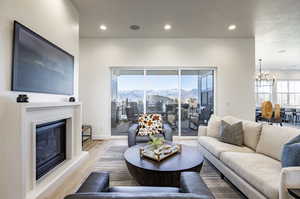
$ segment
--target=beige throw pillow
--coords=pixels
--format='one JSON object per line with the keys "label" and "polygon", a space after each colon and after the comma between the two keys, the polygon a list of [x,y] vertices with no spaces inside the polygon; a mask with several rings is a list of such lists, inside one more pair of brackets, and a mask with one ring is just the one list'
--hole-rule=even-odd
{"label": "beige throw pillow", "polygon": [[253,149],[254,150],[256,150],[257,145],[261,134],[262,128],[262,124],[256,123],[257,122],[247,121],[243,121],[244,139],[244,145],[245,145]]}
{"label": "beige throw pillow", "polygon": [[220,117],[213,115],[210,118],[210,119],[207,126],[207,136],[212,137],[218,138],[220,133],[221,120],[223,120]]}

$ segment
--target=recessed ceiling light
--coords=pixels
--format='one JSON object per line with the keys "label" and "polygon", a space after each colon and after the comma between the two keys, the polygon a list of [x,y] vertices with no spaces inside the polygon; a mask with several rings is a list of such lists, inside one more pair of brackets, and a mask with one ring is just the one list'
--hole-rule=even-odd
{"label": "recessed ceiling light", "polygon": [[107,26],[105,25],[100,25],[100,30],[104,31],[107,30]]}
{"label": "recessed ceiling light", "polygon": [[236,29],[236,25],[232,24],[228,26],[228,30],[230,30],[231,31]]}
{"label": "recessed ceiling light", "polygon": [[165,24],[164,27],[165,30],[169,30],[173,28],[172,27],[170,24]]}

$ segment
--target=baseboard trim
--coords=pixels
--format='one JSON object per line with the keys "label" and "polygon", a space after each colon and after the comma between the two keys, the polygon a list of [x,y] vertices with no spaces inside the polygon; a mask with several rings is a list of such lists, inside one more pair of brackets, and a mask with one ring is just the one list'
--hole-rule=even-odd
{"label": "baseboard trim", "polygon": [[110,139],[110,136],[101,136],[95,135],[97,136],[93,135],[92,138],[94,140],[106,140]]}

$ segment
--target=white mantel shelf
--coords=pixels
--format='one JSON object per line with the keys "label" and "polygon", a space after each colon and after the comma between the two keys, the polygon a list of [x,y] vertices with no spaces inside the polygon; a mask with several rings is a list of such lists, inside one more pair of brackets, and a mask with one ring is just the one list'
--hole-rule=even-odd
{"label": "white mantel shelf", "polygon": [[[41,102],[17,103],[12,100],[4,100],[0,99],[0,115],[1,127],[0,131],[1,135],[0,144],[0,163],[1,161],[0,170],[0,198],[11,199],[34,199],[39,198],[49,190],[53,190],[62,183],[63,180],[86,161],[88,157],[88,152],[82,151],[81,129],[82,123],[82,106],[81,102]],[[59,120],[65,119],[67,127],[66,134],[66,160],[37,181],[35,178],[36,168],[36,125]]]}
{"label": "white mantel shelf", "polygon": [[45,108],[50,107],[48,108],[53,107],[62,107],[75,106],[79,106],[83,104],[80,102],[31,102],[29,103],[19,103],[22,107],[27,108]]}

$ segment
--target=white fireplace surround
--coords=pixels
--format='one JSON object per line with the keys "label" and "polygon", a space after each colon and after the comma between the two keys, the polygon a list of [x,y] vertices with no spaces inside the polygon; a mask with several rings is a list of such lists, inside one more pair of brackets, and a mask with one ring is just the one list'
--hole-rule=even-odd
{"label": "white fireplace surround", "polygon": [[45,179],[50,174],[57,168],[61,165],[63,165],[66,161],[63,162],[49,172],[45,175],[40,178],[41,179],[36,180],[36,133],[37,125],[39,125],[60,120],[66,120],[66,159],[67,161],[72,159],[73,155],[72,143],[73,137],[72,133],[73,119],[72,115],[63,115],[59,117],[50,118],[46,120],[42,120],[34,121],[32,123],[32,131],[31,129],[32,135],[31,134],[32,140],[32,153],[33,159],[32,157],[33,162],[31,167],[29,167],[33,170],[29,173],[32,178],[32,182],[30,184],[34,185],[32,186],[34,187]]}
{"label": "white fireplace surround", "polygon": [[[82,151],[81,136],[81,116],[82,112],[81,103],[58,102],[56,103],[30,103],[26,104],[6,103],[6,106],[1,106],[1,110],[0,114],[2,123],[5,125],[0,128],[6,137],[0,147],[4,155],[1,160],[1,164],[0,168],[1,176],[0,180],[1,184],[0,190],[1,198],[12,199],[34,199],[58,187],[65,177],[69,175],[75,168],[79,167],[88,156],[88,153]],[[40,124],[56,121],[66,119],[66,160],[54,168],[36,182],[36,126]]]}

